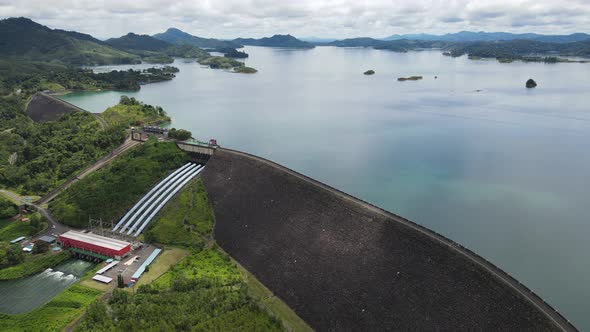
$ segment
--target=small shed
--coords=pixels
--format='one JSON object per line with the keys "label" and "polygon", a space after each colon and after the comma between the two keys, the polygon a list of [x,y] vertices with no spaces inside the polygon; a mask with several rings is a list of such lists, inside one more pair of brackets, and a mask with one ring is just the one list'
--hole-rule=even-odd
{"label": "small shed", "polygon": [[20,236],[22,237],[19,237],[10,241],[10,244],[14,244],[22,241],[26,239],[24,236]]}
{"label": "small shed", "polygon": [[113,279],[109,277],[107,277],[100,275],[95,275],[92,279],[96,281],[103,282],[101,283],[109,284]]}
{"label": "small shed", "polygon": [[45,235],[45,236],[40,237],[38,240],[39,241],[45,242],[49,244],[53,244],[56,240],[56,238],[54,237]]}

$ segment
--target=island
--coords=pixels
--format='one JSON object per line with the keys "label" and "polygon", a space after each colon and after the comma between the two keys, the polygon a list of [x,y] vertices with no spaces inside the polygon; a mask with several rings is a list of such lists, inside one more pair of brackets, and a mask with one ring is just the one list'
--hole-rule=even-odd
{"label": "island", "polygon": [[364,75],[374,75],[375,73],[375,71],[373,70],[368,70],[364,72]]}
{"label": "island", "polygon": [[533,79],[528,79],[530,80],[527,80],[526,84],[526,88],[534,88],[538,85],[537,84]]}
{"label": "island", "polygon": [[408,77],[402,77],[398,78],[398,81],[413,81],[422,80],[423,78],[423,76],[412,76]]}
{"label": "island", "polygon": [[257,73],[257,70],[253,68],[245,66],[242,66],[234,68],[234,72],[237,73],[248,74],[252,74]]}

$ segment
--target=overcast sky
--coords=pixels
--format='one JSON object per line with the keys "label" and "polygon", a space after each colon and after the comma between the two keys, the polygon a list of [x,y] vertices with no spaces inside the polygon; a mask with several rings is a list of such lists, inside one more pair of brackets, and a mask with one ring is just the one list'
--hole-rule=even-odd
{"label": "overcast sky", "polygon": [[24,16],[51,27],[85,32],[100,38],[120,36],[130,31],[142,34],[152,34],[163,31],[169,27],[176,27],[198,36],[224,38],[249,37],[260,37],[280,33],[290,33],[298,37],[384,37],[394,34],[417,33],[422,32],[440,34],[464,30],[483,31],[532,32],[554,34],[563,34],[577,32],[590,32],[590,0],[451,0],[447,1],[407,0],[388,1],[384,0],[289,0],[281,1],[259,0],[18,0],[0,0],[0,17]]}

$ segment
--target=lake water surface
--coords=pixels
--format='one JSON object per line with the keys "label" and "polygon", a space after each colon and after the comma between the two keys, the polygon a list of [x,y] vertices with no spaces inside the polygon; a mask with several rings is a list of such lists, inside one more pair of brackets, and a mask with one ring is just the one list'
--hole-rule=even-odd
{"label": "lake water surface", "polygon": [[54,297],[73,284],[78,281],[81,276],[93,266],[92,263],[80,260],[71,259],[53,268],[48,269],[38,274],[28,277],[16,280],[0,281],[0,312],[12,314],[16,314],[28,312],[48,302]]}
{"label": "lake water surface", "polygon": [[[172,125],[189,129],[200,140],[216,138],[221,145],[266,157],[426,226],[449,237],[489,259],[535,291],[582,329],[590,329],[590,258],[590,222],[587,208],[590,201],[590,105],[590,64],[499,63],[446,57],[437,51],[412,52],[403,54],[377,50],[321,47],[311,50],[293,50],[247,47],[247,64],[260,70],[256,75],[243,75],[205,68],[179,59],[175,64],[181,70],[173,81],[143,86],[140,92],[125,93],[147,103],[162,106],[173,119]],[[98,113],[118,102],[121,92],[72,93],[61,98]],[[416,82],[398,82],[397,77],[423,74],[424,79]],[[536,89],[525,90],[525,81],[533,77],[539,85]],[[374,68],[376,75],[364,76],[363,71]]]}

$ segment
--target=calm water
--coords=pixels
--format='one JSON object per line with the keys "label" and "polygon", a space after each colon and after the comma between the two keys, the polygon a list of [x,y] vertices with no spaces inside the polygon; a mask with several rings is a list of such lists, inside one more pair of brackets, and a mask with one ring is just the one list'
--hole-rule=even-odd
{"label": "calm water", "polygon": [[[590,136],[590,110],[588,104],[590,64],[500,64],[494,61],[474,61],[445,57],[434,51],[402,54],[366,49],[317,48],[313,50],[287,50],[249,47],[247,64],[260,70],[256,75],[241,75],[204,68],[195,63],[176,62],[181,71],[173,81],[145,86],[138,93],[127,93],[148,103],[163,106],[173,118],[173,125],[189,129],[200,139],[216,138],[221,145],[243,150],[269,158],[427,226],[461,243],[494,262],[533,289],[583,329],[590,329],[590,279],[588,202],[590,197],[590,154],[587,149]],[[117,102],[121,92],[71,94],[63,98],[88,110],[99,112]],[[397,76],[424,75],[424,80],[416,82],[397,82]],[[532,76],[540,85],[531,91],[524,88],[525,81]],[[367,68],[376,70],[374,77],[361,75]]]}
{"label": "calm water", "polygon": [[0,281],[0,312],[12,314],[16,314],[28,312],[48,302],[54,297],[73,284],[87,271],[94,265],[86,261],[72,259],[61,264],[52,269],[48,269],[36,275],[22,279],[6,281]]}

